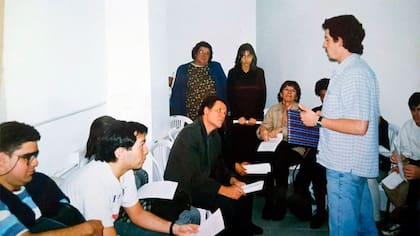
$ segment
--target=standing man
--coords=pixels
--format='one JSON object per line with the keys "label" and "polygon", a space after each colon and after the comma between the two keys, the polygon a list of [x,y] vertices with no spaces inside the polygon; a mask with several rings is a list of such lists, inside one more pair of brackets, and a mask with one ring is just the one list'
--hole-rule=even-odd
{"label": "standing man", "polygon": [[317,159],[320,164],[327,168],[327,185],[330,235],[378,235],[372,212],[372,199],[368,188],[367,179],[376,177],[378,173],[378,144],[379,90],[376,76],[367,63],[359,57],[363,52],[362,41],[366,35],[362,25],[353,15],[343,15],[326,19],[322,26],[325,31],[324,47],[330,60],[340,63],[332,75],[324,102],[322,112],[314,112],[302,106],[301,119],[306,126],[320,126],[320,136]]}

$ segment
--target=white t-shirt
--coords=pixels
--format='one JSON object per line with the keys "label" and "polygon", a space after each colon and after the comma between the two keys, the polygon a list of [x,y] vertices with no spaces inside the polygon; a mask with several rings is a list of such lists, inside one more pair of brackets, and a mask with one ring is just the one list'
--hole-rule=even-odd
{"label": "white t-shirt", "polygon": [[120,207],[130,207],[138,202],[137,191],[135,184],[134,174],[132,170],[128,171],[118,180],[114,175],[108,163],[99,161],[91,161],[86,165],[65,180],[62,186],[62,190],[70,199],[71,204],[77,208],[84,216],[88,220],[93,219],[97,219],[101,220],[104,227],[111,227],[118,216]]}
{"label": "white t-shirt", "polygon": [[420,127],[416,125],[416,124],[413,119],[411,119],[406,121],[403,125],[400,130],[397,138],[395,142],[396,142],[396,146],[399,147],[399,150],[401,154],[413,160],[420,160]]}

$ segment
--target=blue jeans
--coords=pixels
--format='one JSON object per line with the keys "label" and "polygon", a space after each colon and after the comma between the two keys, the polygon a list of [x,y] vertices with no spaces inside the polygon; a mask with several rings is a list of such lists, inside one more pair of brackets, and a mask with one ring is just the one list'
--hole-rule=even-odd
{"label": "blue jeans", "polygon": [[339,172],[327,169],[327,185],[329,216],[329,225],[330,235],[335,236],[344,236],[365,235],[369,236],[378,234],[375,222],[373,218],[373,207],[370,193],[367,182],[367,178],[356,176],[350,173]]}

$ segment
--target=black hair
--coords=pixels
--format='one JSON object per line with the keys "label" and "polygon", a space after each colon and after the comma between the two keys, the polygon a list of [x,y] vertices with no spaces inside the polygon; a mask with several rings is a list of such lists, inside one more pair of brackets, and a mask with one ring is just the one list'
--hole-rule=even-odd
{"label": "black hair", "polygon": [[100,116],[93,121],[90,127],[89,137],[88,138],[86,146],[86,152],[85,157],[89,159],[98,152],[96,146],[99,140],[99,139],[103,134],[106,128],[110,125],[112,121],[116,121],[113,117],[109,116]]}
{"label": "black hair", "polygon": [[315,85],[315,93],[317,96],[321,96],[320,95],[321,90],[327,90],[329,84],[329,80],[331,80],[327,78],[323,78],[319,80],[318,80]]}
{"label": "black hair", "polygon": [[192,59],[195,60],[198,52],[200,48],[200,47],[204,47],[209,49],[210,53],[209,58],[209,63],[212,59],[213,54],[212,47],[209,43],[208,43],[204,41],[201,41],[199,42],[193,47],[191,55],[192,55]]}
{"label": "black hair", "polygon": [[251,64],[251,70],[255,70],[257,67],[257,57],[254,49],[251,44],[247,43],[244,43],[239,47],[235,61],[235,67],[240,68],[241,68],[241,59],[244,55],[247,50],[253,58]]}
{"label": "black hair", "polygon": [[299,84],[296,81],[286,80],[281,86],[279,91],[277,95],[278,102],[282,102],[282,98],[281,93],[286,86],[290,86],[294,88],[296,91],[296,100],[294,101],[298,102],[300,101],[301,91]]}
{"label": "black hair", "polygon": [[107,129],[106,127],[104,134],[99,138],[99,140],[97,147],[97,152],[95,156],[95,160],[103,161],[108,162],[116,162],[115,150],[120,147],[131,148],[135,143],[137,138],[135,134],[136,132],[140,134],[147,134],[147,127],[140,123],[136,122],[130,122],[118,120],[113,120]]}
{"label": "black hair", "polygon": [[411,111],[414,111],[416,107],[420,104],[420,92],[414,92],[410,97],[408,101],[408,105]]}
{"label": "black hair", "polygon": [[4,152],[10,155],[16,150],[20,148],[23,143],[28,142],[35,141],[39,141],[41,137],[39,133],[34,127],[27,124],[15,121],[5,122],[0,124],[0,152]]}
{"label": "black hair", "polygon": [[361,23],[352,15],[342,15],[334,17],[325,20],[322,26],[324,30],[329,29],[329,33],[335,43],[339,37],[343,39],[343,47],[347,49],[350,52],[359,54],[363,54],[363,47],[362,42],[365,36],[365,32]]}
{"label": "black hair", "polygon": [[199,108],[198,115],[200,116],[204,115],[204,111],[205,107],[211,109],[217,101],[219,101],[225,104],[226,106],[226,102],[222,99],[216,96],[212,95],[209,96],[203,99],[202,103],[201,103]]}

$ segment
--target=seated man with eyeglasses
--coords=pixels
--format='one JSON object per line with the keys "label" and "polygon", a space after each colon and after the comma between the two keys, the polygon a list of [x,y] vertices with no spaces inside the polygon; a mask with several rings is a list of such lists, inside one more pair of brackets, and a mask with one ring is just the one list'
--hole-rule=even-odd
{"label": "seated man with eyeglasses", "polygon": [[102,235],[103,227],[102,223],[98,220],[93,220],[85,221],[79,212],[69,204],[69,200],[50,177],[35,171],[35,167],[39,164],[37,157],[39,152],[37,143],[40,139],[40,134],[35,128],[26,124],[12,121],[0,123],[0,235],[39,235],[36,233],[48,232],[48,235]]}

